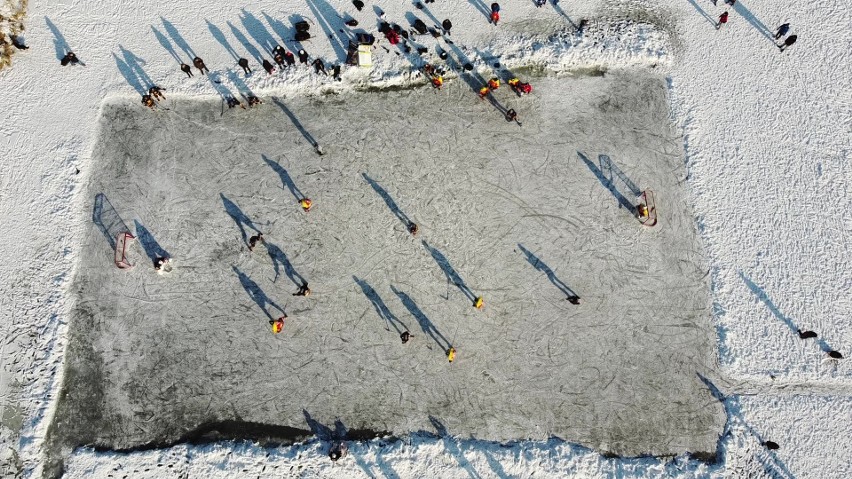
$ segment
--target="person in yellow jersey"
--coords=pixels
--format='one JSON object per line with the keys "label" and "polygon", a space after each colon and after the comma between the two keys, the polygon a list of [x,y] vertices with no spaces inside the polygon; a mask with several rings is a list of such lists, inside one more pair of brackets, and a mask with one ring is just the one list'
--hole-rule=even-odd
{"label": "person in yellow jersey", "polygon": [[648,216],[648,210],[646,206],[642,204],[638,204],[640,205],[637,205],[637,210],[638,216],[643,218]]}
{"label": "person in yellow jersey", "polygon": [[287,318],[286,314],[275,320],[269,320],[273,333],[276,334],[280,333],[283,329],[284,324],[284,320]]}
{"label": "person in yellow jersey", "polygon": [[495,90],[499,88],[500,84],[500,83],[499,79],[495,77],[495,78],[488,80],[488,86],[491,90]]}
{"label": "person in yellow jersey", "polygon": [[452,363],[454,361],[456,353],[456,349],[454,347],[450,347],[447,351],[448,362]]}
{"label": "person in yellow jersey", "polygon": [[300,205],[305,212],[308,212],[312,207],[312,200],[308,198],[304,198],[299,201]]}
{"label": "person in yellow jersey", "polygon": [[484,86],[479,90],[479,94],[480,99],[484,99],[488,94],[490,91],[489,87],[488,86]]}
{"label": "person in yellow jersey", "polygon": [[482,296],[477,296],[474,302],[474,307],[479,310],[483,309],[484,304],[484,300]]}
{"label": "person in yellow jersey", "polygon": [[439,89],[441,89],[443,85],[443,78],[441,75],[437,75],[432,78],[431,82],[434,88]]}

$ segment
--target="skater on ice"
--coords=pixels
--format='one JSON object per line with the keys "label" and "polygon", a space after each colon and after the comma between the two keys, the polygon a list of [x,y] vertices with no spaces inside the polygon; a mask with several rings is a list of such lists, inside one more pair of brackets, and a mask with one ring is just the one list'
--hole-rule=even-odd
{"label": "skater on ice", "polygon": [[299,290],[295,293],[293,293],[293,296],[300,296],[305,297],[310,296],[311,292],[311,290],[309,287],[307,282],[304,282],[303,284],[299,286]]}
{"label": "skater on ice", "polygon": [[454,347],[450,347],[447,351],[447,356],[448,360],[450,363],[454,362],[456,354],[456,350]]}
{"label": "skater on ice", "polygon": [[283,330],[284,322],[288,315],[284,314],[278,318],[274,320],[270,320],[269,322],[271,326],[273,334],[277,334]]}
{"label": "skater on ice", "polygon": [[249,251],[253,251],[258,242],[266,244],[262,233],[258,232],[257,235],[251,236],[249,239],[248,247]]}
{"label": "skater on ice", "polygon": [[241,102],[236,98],[232,96],[229,96],[226,101],[228,105],[229,109],[238,106],[243,109],[245,109],[245,105],[244,107]]}
{"label": "skater on ice", "polygon": [[479,296],[475,298],[474,303],[474,307],[478,310],[484,309],[483,308],[484,304],[484,300],[482,296]]}
{"label": "skater on ice", "polygon": [[408,231],[411,235],[416,237],[418,233],[419,229],[418,225],[414,222],[410,222],[408,226]]}
{"label": "skater on ice", "polygon": [[488,86],[484,86],[479,90],[478,95],[481,100],[484,100],[487,95],[489,94],[490,90]]}
{"label": "skater on ice", "polygon": [[149,88],[149,95],[155,99],[156,100],[165,100],[165,96],[162,92],[166,89],[155,85]]}
{"label": "skater on ice", "polygon": [[570,303],[574,305],[578,305],[581,303],[581,299],[579,296],[575,295],[570,296],[565,299],[570,302]]}
{"label": "skater on ice", "polygon": [[500,81],[499,79],[495,77],[488,80],[488,87],[493,91],[497,90],[498,89],[500,85]]}
{"label": "skater on ice", "polygon": [[410,331],[403,331],[400,335],[400,337],[402,344],[405,344],[410,340],[411,336],[409,332]]}
{"label": "skater on ice", "polygon": [[154,100],[151,96],[152,95],[144,94],[146,95],[142,95],[142,104],[152,110],[154,110],[156,104]]}
{"label": "skater on ice", "polygon": [[172,268],[168,265],[172,260],[168,257],[158,257],[154,259],[154,267],[157,272],[165,271],[166,272],[170,272]]}
{"label": "skater on ice", "polygon": [[313,205],[312,200],[309,198],[302,198],[299,202],[299,204],[303,210],[305,212],[306,212],[310,211]]}

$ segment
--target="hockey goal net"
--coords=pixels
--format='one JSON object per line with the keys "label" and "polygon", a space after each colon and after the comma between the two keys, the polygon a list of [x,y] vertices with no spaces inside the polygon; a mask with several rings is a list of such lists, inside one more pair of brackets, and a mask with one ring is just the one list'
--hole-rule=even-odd
{"label": "hockey goal net", "polygon": [[118,234],[116,238],[115,255],[115,263],[118,268],[123,269],[128,269],[134,266],[127,260],[127,249],[129,245],[135,238],[130,232],[124,232]]}
{"label": "hockey goal net", "polygon": [[655,205],[654,194],[651,190],[645,189],[639,197],[639,202],[637,206],[637,215],[640,222],[645,226],[651,227],[657,224],[657,214]]}

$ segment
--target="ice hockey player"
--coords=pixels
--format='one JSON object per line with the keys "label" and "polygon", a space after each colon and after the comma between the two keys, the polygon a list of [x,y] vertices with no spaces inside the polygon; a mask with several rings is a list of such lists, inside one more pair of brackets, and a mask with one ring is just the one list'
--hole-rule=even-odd
{"label": "ice hockey player", "polygon": [[447,357],[449,362],[451,363],[455,360],[456,352],[456,351],[454,347],[450,347],[447,351]]}
{"label": "ice hockey player", "polygon": [[482,296],[478,296],[474,301],[474,307],[479,310],[483,309],[484,304],[484,300]]}
{"label": "ice hockey player", "polygon": [[488,87],[492,90],[496,90],[500,87],[500,83],[499,79],[495,77],[488,80]]}
{"label": "ice hockey player", "polygon": [[247,97],[247,101],[250,108],[251,107],[262,104],[263,102],[257,97],[253,95],[251,95]]}
{"label": "ice hockey player", "polygon": [[491,9],[490,22],[494,24],[496,26],[498,23],[500,19],[499,10],[500,12],[500,8],[499,3],[495,2],[491,4]]}
{"label": "ice hockey player", "polygon": [[149,95],[153,97],[156,100],[165,100],[165,96],[162,92],[166,89],[154,85],[149,88]]}
{"label": "ice hockey player", "polygon": [[293,293],[293,296],[302,296],[306,297],[311,295],[311,290],[308,286],[308,282],[306,282],[299,286],[299,290],[295,293]]}
{"label": "ice hockey player", "polygon": [[639,218],[644,218],[648,217],[648,209],[646,205],[642,204],[638,204],[636,208],[637,210],[637,214]]}
{"label": "ice hockey player", "polygon": [[431,78],[431,83],[433,87],[439,90],[442,89],[443,83],[443,77],[440,75],[436,75]]}
{"label": "ice hockey player", "polygon": [[277,334],[283,330],[284,322],[288,315],[284,314],[275,320],[270,320],[269,322],[271,326],[273,334]]}
{"label": "ice hockey player", "polygon": [[193,62],[194,66],[203,74],[205,74],[205,69],[209,74],[209,68],[207,68],[203,60],[199,57],[194,57]]}
{"label": "ice hockey player", "polygon": [[245,105],[244,107],[241,102],[236,98],[232,96],[230,96],[226,99],[229,109],[238,106],[243,109],[245,109]]}
{"label": "ice hockey player", "polygon": [[188,77],[192,77],[193,75],[191,68],[189,65],[185,64],[182,63],[180,66],[181,71],[182,71],[187,74]]}
{"label": "ice hockey player", "polygon": [[409,332],[410,331],[404,331],[400,334],[400,338],[402,342],[402,344],[405,344],[410,340],[411,336]]}
{"label": "ice hockey player", "polygon": [[506,120],[511,122],[512,121],[518,122],[520,124],[518,120],[516,111],[513,109],[509,109],[506,113]]}
{"label": "ice hockey player", "polygon": [[535,3],[536,7],[540,7],[539,8],[545,5],[546,4],[546,0],[535,0]]}
{"label": "ice hockey player", "polygon": [[80,63],[79,59],[76,56],[74,52],[68,51],[63,57],[60,62],[62,66],[67,66],[69,63],[73,65]]}
{"label": "ice hockey player", "polygon": [[309,212],[312,207],[312,200],[309,198],[302,198],[299,202],[300,205],[305,212]]}
{"label": "ice hockey player", "polygon": [[490,91],[489,87],[487,86],[483,86],[479,91],[478,95],[481,100],[483,100],[487,96]]}
{"label": "ice hockey player", "polygon": [[244,58],[240,58],[238,61],[238,65],[243,69],[245,74],[248,75],[252,72],[249,66],[248,60]]}
{"label": "ice hockey player", "polygon": [[327,76],[327,72],[326,71],[323,63],[321,59],[319,58],[318,58],[314,60],[312,64],[315,69],[315,73],[319,74],[320,72],[325,75]]}
{"label": "ice hockey player", "polygon": [[307,53],[304,49],[300,49],[298,53],[299,57],[299,61],[307,66],[309,57]]}
{"label": "ice hockey player", "polygon": [[519,96],[526,94],[528,94],[533,90],[530,84],[526,82],[522,82],[517,78],[512,78],[507,82],[512,90]]}
{"label": "ice hockey player", "polygon": [[413,222],[410,222],[408,226],[408,231],[412,236],[416,236],[418,234],[419,228],[417,224]]}
{"label": "ice hockey player", "polygon": [[727,23],[728,19],[728,15],[729,15],[727,11],[725,11],[719,16],[719,20],[716,25],[716,29],[718,30],[723,25]]}
{"label": "ice hockey player", "polygon": [[258,232],[257,235],[251,236],[249,239],[248,247],[249,251],[253,251],[253,250],[258,242],[264,243],[265,245],[265,241],[261,232]]}
{"label": "ice hockey player", "polygon": [[142,104],[147,107],[153,110],[155,109],[155,102],[151,96],[152,95],[144,94],[146,95],[142,95]]}
{"label": "ice hockey player", "polygon": [[170,262],[170,258],[168,257],[156,257],[153,262],[154,262],[154,266],[155,270],[159,272]]}
{"label": "ice hockey player", "polygon": [[570,302],[571,304],[578,305],[582,302],[580,297],[575,295],[571,295],[566,298],[566,300]]}

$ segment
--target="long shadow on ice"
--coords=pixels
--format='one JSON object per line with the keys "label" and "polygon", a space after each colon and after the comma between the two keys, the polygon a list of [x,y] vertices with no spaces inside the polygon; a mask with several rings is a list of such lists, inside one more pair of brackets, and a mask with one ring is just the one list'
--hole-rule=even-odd
{"label": "long shadow on ice", "polygon": [[535,269],[545,273],[551,283],[555,286],[564,294],[568,297],[577,297],[576,293],[561,280],[556,276],[554,271],[549,266],[519,243],[518,246],[524,254],[527,260]]}
{"label": "long shadow on ice", "polygon": [[263,311],[270,320],[274,319],[272,315],[267,309],[267,305],[279,310],[282,314],[286,314],[283,308],[269,298],[256,282],[255,282],[235,266],[231,267],[237,275],[242,286],[250,297]]}
{"label": "long shadow on ice", "polygon": [[408,228],[412,223],[409,217],[401,210],[387,191],[377,182],[365,173],[361,173],[365,180],[379,195],[384,201],[388,207],[397,218]]}
{"label": "long shadow on ice", "polygon": [[476,300],[476,296],[466,284],[447,259],[438,249],[431,246],[424,240],[421,240],[423,246],[427,249],[435,261],[443,271],[449,283],[456,285],[461,292],[474,304]]}
{"label": "long shadow on ice", "polygon": [[286,187],[294,197],[297,202],[300,201],[306,197],[296,185],[287,171],[280,163],[271,160],[265,155],[261,155],[263,160],[278,174],[282,182],[282,188]]}
{"label": "long shadow on ice", "polygon": [[593,173],[601,183],[617,200],[620,207],[623,207],[636,217],[636,206],[631,201],[627,200],[617,188],[615,184],[606,177],[601,169],[591,161],[582,153],[578,151],[577,153],[579,157]]}
{"label": "long shadow on ice", "polygon": [[224,194],[220,193],[220,196],[223,202],[224,207],[229,216],[231,216],[234,221],[240,229],[242,240],[247,246],[248,242],[248,238],[245,226],[260,234],[260,231],[254,224],[242,211],[237,205],[227,198]]}
{"label": "long shadow on ice", "polygon": [[298,119],[288,107],[276,97],[272,97],[273,101],[288,117],[293,124],[297,129],[303,136],[314,148],[318,148],[319,146],[318,142],[314,138],[304,127]]}
{"label": "long shadow on ice", "polygon": [[412,299],[412,298],[405,293],[398,290],[391,285],[391,290],[395,293],[403,304],[419,323],[421,330],[435,341],[441,351],[445,352],[453,346],[440,332],[426,315],[422,311]]}
{"label": "long shadow on ice", "polygon": [[146,254],[153,263],[158,258],[169,258],[170,254],[165,250],[160,245],[149,231],[138,220],[134,220],[136,231],[136,235]]}
{"label": "long shadow on ice", "polygon": [[297,272],[289,260],[287,256],[280,247],[268,241],[265,241],[265,245],[268,253],[273,263],[275,274],[273,281],[274,283],[280,275],[280,269],[279,264],[284,270],[285,274],[295,285],[300,287],[309,283],[307,281],[302,275]]}
{"label": "long shadow on ice", "polygon": [[397,334],[402,334],[402,332],[408,330],[407,326],[392,313],[378,294],[366,281],[354,276],[353,279],[358,285],[364,294],[370,301],[377,313],[386,323],[385,329],[389,331],[387,324],[391,324],[397,332]]}

